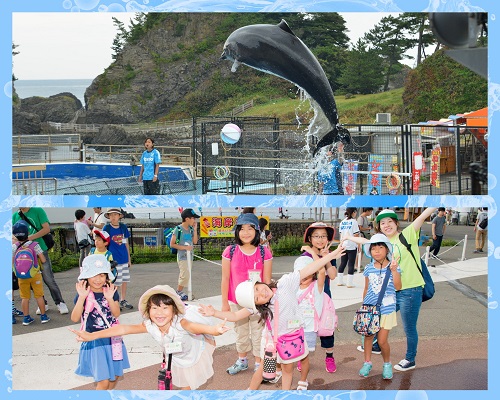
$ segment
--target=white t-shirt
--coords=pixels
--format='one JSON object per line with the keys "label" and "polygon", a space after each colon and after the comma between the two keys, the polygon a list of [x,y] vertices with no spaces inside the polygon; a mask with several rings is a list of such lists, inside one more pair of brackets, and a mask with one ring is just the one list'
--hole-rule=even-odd
{"label": "white t-shirt", "polygon": [[[297,291],[300,286],[300,274],[299,270],[294,272],[283,275],[278,281],[276,293],[271,300],[270,305],[270,309],[275,317],[275,308],[276,296],[279,304],[278,319],[278,336],[295,331],[295,330],[304,325],[303,317],[297,301]],[[274,318],[271,322],[271,326],[274,332]]]}
{"label": "white t-shirt", "polygon": [[74,221],[74,226],[77,243],[85,239],[89,240],[88,236],[91,232],[90,228],[88,226],[85,222],[78,221]]}
{"label": "white t-shirt", "polygon": [[186,309],[186,314],[175,316],[171,326],[167,334],[163,335],[157,325],[153,324],[150,319],[145,320],[144,323],[147,330],[159,344],[163,347],[172,343],[180,343],[183,351],[172,353],[172,363],[181,368],[186,368],[191,367],[198,362],[205,347],[205,336],[202,334],[195,335],[188,332],[181,327],[181,320],[185,318],[190,321],[198,323],[205,323],[212,320],[207,317],[203,317],[197,312],[196,307],[187,306]]}
{"label": "white t-shirt", "polygon": [[[103,226],[110,222],[104,215],[106,213],[102,212],[100,213],[94,213],[93,222],[95,224],[99,224],[97,225],[104,224]],[[102,228],[97,228],[99,227],[94,226],[94,229],[97,230],[102,230]]]}
{"label": "white t-shirt", "polygon": [[[339,232],[340,240],[347,236],[353,236],[359,232],[359,227],[357,222],[354,218],[348,219],[346,218],[340,222],[339,228]],[[345,246],[345,250],[357,250],[357,244],[351,241],[347,240],[344,244]]]}

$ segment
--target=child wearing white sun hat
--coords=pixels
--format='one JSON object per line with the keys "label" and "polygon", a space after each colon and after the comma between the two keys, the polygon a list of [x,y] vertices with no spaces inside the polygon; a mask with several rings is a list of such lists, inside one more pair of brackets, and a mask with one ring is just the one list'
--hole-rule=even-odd
{"label": "child wearing white sun hat", "polygon": [[96,332],[91,334],[83,331],[72,330],[78,337],[78,341],[89,341],[97,338],[131,334],[148,333],[161,345],[165,356],[172,353],[172,382],[175,387],[185,390],[194,390],[207,382],[213,375],[213,352],[215,348],[215,342],[212,337],[225,333],[229,328],[225,326],[225,322],[214,326],[211,319],[200,315],[194,306],[185,306],[174,289],[167,285],[158,285],[148,289],[139,299],[139,310],[143,317],[143,322],[133,325],[118,325],[104,331]]}
{"label": "child wearing white sun hat", "polygon": [[81,343],[78,366],[75,372],[78,375],[94,378],[97,390],[110,390],[115,388],[119,377],[123,376],[123,370],[130,367],[127,352],[123,342],[113,345],[109,336],[103,335],[99,337],[99,333],[110,330],[110,326],[118,324],[117,318],[120,314],[119,299],[116,286],[111,283],[114,277],[111,271],[110,264],[104,255],[93,254],[86,257],[82,263],[82,269],[76,284],[77,294],[74,301],[75,305],[71,314],[71,321],[76,322],[81,321],[81,331],[89,335],[94,335],[93,340],[86,343]]}
{"label": "child wearing white sun hat", "polygon": [[[263,331],[261,346],[261,356],[263,357],[264,348],[269,334],[274,339],[282,335],[295,333],[301,329],[303,322],[302,315],[297,302],[297,292],[299,288],[301,279],[313,274],[325,266],[328,262],[342,254],[343,249],[340,245],[338,249],[321,258],[310,263],[299,270],[284,275],[275,283],[268,284],[261,282],[249,280],[240,283],[235,290],[236,301],[242,308],[236,312],[215,310],[211,305],[200,305],[200,309],[203,315],[212,316],[234,322],[238,321],[254,314],[258,314],[261,321],[266,322],[266,327]],[[278,355],[277,362],[281,363],[282,369],[282,390],[290,390],[292,385],[293,371],[294,362],[301,360],[303,369],[308,363],[308,350],[302,334],[301,342],[296,345],[302,349],[301,354],[294,358],[288,358]],[[263,365],[261,364],[252,377],[249,388],[253,390],[258,389],[262,381]],[[308,390],[308,381],[299,381],[297,390]]]}

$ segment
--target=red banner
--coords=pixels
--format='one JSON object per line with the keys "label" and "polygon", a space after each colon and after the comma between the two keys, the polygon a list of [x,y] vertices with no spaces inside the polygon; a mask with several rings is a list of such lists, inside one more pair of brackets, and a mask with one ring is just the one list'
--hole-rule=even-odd
{"label": "red banner", "polygon": [[417,192],[420,184],[420,178],[421,172],[423,169],[423,162],[422,153],[420,152],[414,152],[413,155],[413,167],[412,184],[412,188],[414,192]]}
{"label": "red banner", "polygon": [[432,150],[431,157],[431,165],[430,184],[436,188],[440,188],[440,161],[441,149],[437,148]]}

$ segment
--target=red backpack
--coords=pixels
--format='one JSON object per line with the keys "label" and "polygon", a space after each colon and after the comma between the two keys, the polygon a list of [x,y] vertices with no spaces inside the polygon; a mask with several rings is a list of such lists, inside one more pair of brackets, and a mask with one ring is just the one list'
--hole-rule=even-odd
{"label": "red backpack", "polygon": [[[314,311],[314,319],[315,329],[314,329],[318,336],[331,336],[334,332],[337,327],[338,323],[338,317],[332,300],[323,290],[323,305],[320,317],[317,313],[314,304],[314,295],[308,297]],[[316,282],[312,282],[302,295],[298,298],[298,303],[301,303],[304,298],[313,290],[315,283]]]}

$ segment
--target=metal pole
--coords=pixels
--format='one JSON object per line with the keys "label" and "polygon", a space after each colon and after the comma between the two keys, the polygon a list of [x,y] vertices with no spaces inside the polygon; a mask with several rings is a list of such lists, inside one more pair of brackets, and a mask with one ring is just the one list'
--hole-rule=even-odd
{"label": "metal pole", "polygon": [[[188,294],[187,292],[188,297],[188,301],[189,301],[193,300],[192,291],[192,252],[189,250],[187,250],[187,258],[189,275],[188,290]],[[187,242],[186,241],[185,245],[188,246],[191,244]]]}
{"label": "metal pole", "polygon": [[462,254],[460,261],[465,261],[466,257],[465,259],[466,247],[468,235],[465,235],[464,240],[464,244]]}
{"label": "metal pole", "polygon": [[426,249],[425,256],[425,260],[424,260],[426,265],[428,265],[429,254],[430,246],[427,246]]}

